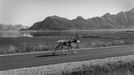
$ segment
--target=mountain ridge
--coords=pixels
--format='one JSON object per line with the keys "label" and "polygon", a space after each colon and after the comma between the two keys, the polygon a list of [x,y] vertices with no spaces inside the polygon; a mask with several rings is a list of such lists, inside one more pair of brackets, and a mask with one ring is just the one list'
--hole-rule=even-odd
{"label": "mountain ridge", "polygon": [[100,17],[95,17],[86,19],[81,16],[79,16],[74,19],[70,20],[66,18],[60,17],[55,15],[53,16],[49,16],[43,20],[39,22],[34,23],[31,27],[27,28],[30,30],[75,30],[73,29],[78,30],[76,29],[83,30],[99,29],[119,29],[130,28],[134,28],[134,8],[129,11],[125,11],[127,12],[122,11],[114,15],[109,13],[107,13]]}

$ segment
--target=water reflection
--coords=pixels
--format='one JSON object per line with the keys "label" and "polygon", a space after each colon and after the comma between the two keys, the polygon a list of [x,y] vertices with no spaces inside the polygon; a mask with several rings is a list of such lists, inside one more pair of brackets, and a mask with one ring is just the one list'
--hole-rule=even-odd
{"label": "water reflection", "polygon": [[0,37],[33,37],[30,32],[26,32],[16,31],[0,31]]}
{"label": "water reflection", "polygon": [[132,32],[134,31],[134,30],[130,29],[125,29],[127,30],[123,29],[125,30],[120,29],[116,30],[117,29],[113,30],[60,30],[62,31],[56,30],[51,30],[41,31],[37,31],[31,30],[33,31],[29,30],[31,31],[0,31],[0,37],[26,37],[41,36],[71,36],[76,33],[77,35],[77,33],[82,34],[86,34],[84,33],[89,34],[91,32],[96,32],[94,33],[103,32],[101,33],[106,32],[104,33],[109,32],[114,32],[125,31],[129,32],[127,31]]}

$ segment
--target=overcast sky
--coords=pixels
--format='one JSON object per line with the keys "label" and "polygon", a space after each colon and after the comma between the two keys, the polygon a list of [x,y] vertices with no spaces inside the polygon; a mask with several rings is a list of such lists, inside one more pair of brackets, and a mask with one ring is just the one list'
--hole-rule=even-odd
{"label": "overcast sky", "polygon": [[49,16],[55,15],[63,17],[70,19],[76,18],[77,16],[81,16],[85,18],[88,18],[97,16],[101,16],[108,12],[112,14],[115,14],[121,11],[127,11],[133,8],[134,8],[134,0],[0,0],[0,23],[9,24],[21,24],[30,26],[34,23],[38,21],[40,21],[44,19],[48,16]]}

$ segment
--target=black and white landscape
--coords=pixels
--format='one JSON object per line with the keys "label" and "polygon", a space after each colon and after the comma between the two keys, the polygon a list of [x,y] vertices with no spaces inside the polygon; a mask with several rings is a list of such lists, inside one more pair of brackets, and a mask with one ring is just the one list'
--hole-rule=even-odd
{"label": "black and white landscape", "polygon": [[0,75],[134,75],[134,0],[0,0]]}

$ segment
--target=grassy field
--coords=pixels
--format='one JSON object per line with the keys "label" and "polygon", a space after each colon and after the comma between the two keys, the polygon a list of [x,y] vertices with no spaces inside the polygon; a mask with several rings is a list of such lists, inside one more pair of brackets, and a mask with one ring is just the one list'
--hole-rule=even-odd
{"label": "grassy field", "polygon": [[77,34],[81,37],[80,38],[81,43],[79,43],[79,48],[85,48],[102,47],[110,46],[125,45],[133,45],[134,43],[134,32],[132,31],[127,32],[129,31],[48,31],[46,32],[34,32],[30,33],[35,37],[0,37],[0,54],[18,53],[32,52],[39,51],[43,51],[54,50],[54,49],[56,45],[57,40],[64,39],[71,39],[73,34]]}
{"label": "grassy field", "polygon": [[16,69],[1,71],[0,70],[0,75],[134,75],[134,55],[128,55],[130,56],[114,57],[101,59],[97,59],[86,61],[72,62],[57,64],[51,65],[47,65],[35,67],[24,68]]}

